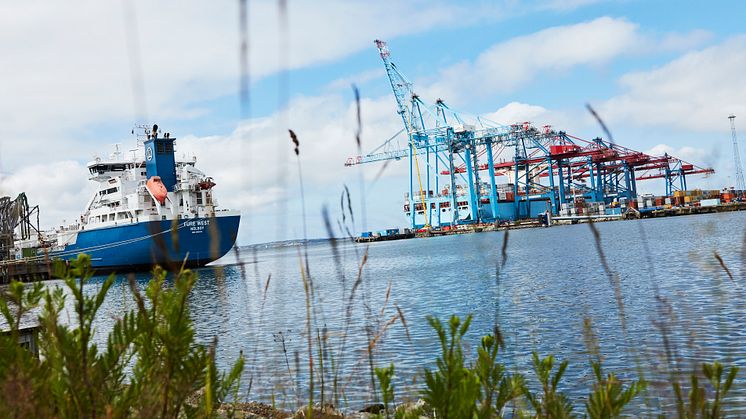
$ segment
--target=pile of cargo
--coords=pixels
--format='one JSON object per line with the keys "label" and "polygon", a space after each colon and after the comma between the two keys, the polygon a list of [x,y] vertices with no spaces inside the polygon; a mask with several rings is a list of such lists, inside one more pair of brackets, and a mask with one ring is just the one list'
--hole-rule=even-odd
{"label": "pile of cargo", "polygon": [[716,190],[693,189],[685,191],[674,191],[673,196],[664,196],[642,195],[627,203],[627,206],[642,211],[650,211],[660,209],[668,209],[678,207],[703,207],[716,206],[733,202],[743,201],[743,196],[732,189]]}
{"label": "pile of cargo", "polygon": [[732,189],[730,190],[725,190],[720,193],[720,200],[724,203],[728,203],[738,201],[744,201],[744,198],[746,198],[746,193],[743,191],[736,191]]}
{"label": "pile of cargo", "polygon": [[672,197],[662,196],[644,195],[640,195],[634,200],[629,201],[628,206],[636,209],[641,211],[644,210],[667,209],[673,207],[674,205]]}
{"label": "pile of cargo", "polygon": [[562,204],[559,212],[559,216],[583,216],[619,214],[619,209],[617,203],[606,204],[602,202],[587,201],[582,198],[576,198],[574,201],[568,202]]}
{"label": "pile of cargo", "polygon": [[737,191],[731,189],[717,190],[706,190],[695,189],[687,191],[674,191],[674,206],[695,206],[699,205],[706,206],[725,204],[737,201],[740,197]]}

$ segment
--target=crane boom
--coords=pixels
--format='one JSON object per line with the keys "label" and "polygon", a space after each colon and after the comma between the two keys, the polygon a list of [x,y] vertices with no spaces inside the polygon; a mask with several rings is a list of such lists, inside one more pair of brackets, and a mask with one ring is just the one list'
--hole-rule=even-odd
{"label": "crane boom", "polygon": [[408,102],[413,98],[412,83],[405,78],[397,69],[395,65],[389,60],[390,52],[385,41],[379,40],[374,40],[378,49],[392,87],[397,103],[398,112],[401,116],[404,124],[408,133],[413,131],[411,112]]}

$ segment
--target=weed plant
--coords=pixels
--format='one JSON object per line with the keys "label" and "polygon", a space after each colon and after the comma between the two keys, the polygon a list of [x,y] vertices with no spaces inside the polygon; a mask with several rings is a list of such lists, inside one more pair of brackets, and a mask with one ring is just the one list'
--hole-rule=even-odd
{"label": "weed plant", "polygon": [[[219,374],[215,362],[215,340],[209,346],[197,345],[187,306],[187,298],[197,277],[186,269],[174,275],[173,281],[166,282],[166,272],[157,267],[143,293],[132,279],[129,284],[135,306],[116,321],[103,348],[91,341],[97,315],[115,278],[111,276],[102,282],[97,292],[83,291],[93,273],[88,256],[82,255],[68,266],[61,264],[55,266],[66,288],[11,282],[0,301],[0,311],[11,331],[0,337],[0,414],[4,417],[209,417],[232,415],[230,400],[239,400],[238,388],[245,361],[241,355],[228,372]],[[532,353],[532,373],[509,372],[501,358],[504,345],[499,327],[481,339],[474,359],[469,359],[463,343],[471,323],[471,315],[462,319],[454,315],[445,323],[433,316],[427,318],[441,348],[434,369],[423,369],[422,404],[417,408],[397,403],[394,385],[395,364],[374,368],[375,384],[382,401],[381,417],[493,418],[498,417],[561,418],[581,417],[613,418],[631,414],[630,404],[648,390],[644,377],[624,381],[613,372],[605,372],[590,320],[585,323],[585,338],[593,378],[581,413],[563,391],[563,379],[569,362]],[[699,364],[685,384],[680,382],[677,374],[671,374],[670,387],[676,397],[676,406],[661,413],[680,418],[716,418],[728,416],[726,399],[733,389],[738,369],[715,362]],[[331,385],[333,399],[343,392],[327,379],[329,372],[338,381],[339,359],[335,365],[325,328],[308,335],[309,356],[316,355],[318,366],[307,364],[321,386],[309,392],[304,417],[318,417],[319,413],[312,400],[320,394],[320,406],[327,406],[326,388]],[[17,344],[23,320],[32,317],[39,321],[39,356]],[[394,317],[379,323],[371,332],[367,351],[372,364],[376,344],[395,321],[404,323],[400,307]],[[307,327],[311,330],[313,312],[311,294],[307,288]],[[73,318],[63,323],[65,310],[71,310]],[[302,368],[296,354],[296,371]],[[384,306],[389,303],[389,288]],[[284,367],[291,369],[287,358]]]}
{"label": "weed plant", "polygon": [[[114,280],[114,276],[108,277],[96,292],[89,296],[84,290],[93,273],[88,255],[81,255],[68,266],[61,263],[56,265],[56,275],[62,278],[68,294],[60,287],[43,287],[40,282],[29,285],[13,282],[0,300],[0,311],[12,330],[0,338],[0,416],[21,418],[44,417],[72,418],[125,417],[175,418],[180,417],[214,417],[221,405],[231,394],[235,395],[244,365],[243,356],[238,359],[228,373],[219,373],[215,364],[215,341],[207,347],[196,344],[194,332],[187,308],[187,298],[197,277],[186,269],[175,275],[172,285],[166,285],[164,271],[157,267],[143,295],[132,280],[129,284],[137,306],[117,320],[108,336],[106,346],[100,348],[90,339],[98,312]],[[18,344],[20,321],[36,311],[39,324],[38,344],[40,353],[38,357]],[[68,322],[63,321],[66,309],[71,309],[75,317]]]}

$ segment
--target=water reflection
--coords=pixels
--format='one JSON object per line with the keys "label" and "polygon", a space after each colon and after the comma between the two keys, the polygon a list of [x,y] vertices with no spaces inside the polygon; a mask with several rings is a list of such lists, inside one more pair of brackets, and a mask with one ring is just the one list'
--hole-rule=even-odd
{"label": "water reflection", "polygon": [[[338,242],[338,261],[327,242],[308,245],[312,307],[316,390],[323,378],[328,399],[334,380],[331,365],[339,369],[337,384],[349,406],[356,407],[373,399],[367,350],[371,337],[386,329],[375,345],[373,361],[377,366],[395,362],[397,395],[413,394],[420,384],[414,381],[424,366],[433,368],[439,348],[425,316],[474,315],[466,352],[473,358],[479,337],[492,331],[497,318],[508,344],[502,359],[514,370],[528,372],[531,350],[571,361],[563,386],[580,404],[592,379],[583,338],[583,319],[589,317],[597,334],[606,369],[630,378],[641,364],[656,393],[670,397],[667,383],[663,385],[667,363],[661,337],[663,324],[677,365],[687,368],[698,362],[717,359],[746,367],[744,315],[743,229],[746,213],[730,213],[597,224],[608,263],[620,279],[628,337],[623,336],[614,290],[602,268],[589,227],[581,225],[510,231],[506,265],[499,270],[503,232],[452,236],[371,244],[361,280],[356,284],[365,246]],[[225,258],[222,270],[203,268],[188,303],[199,342],[207,343],[218,336],[217,360],[221,368],[228,368],[242,350],[248,365],[241,384],[251,400],[276,401],[279,405],[294,406],[298,396],[305,399],[309,384],[305,294],[298,246],[246,248]],[[96,326],[98,339],[102,339],[117,317],[134,306],[125,277],[117,279]],[[733,281],[725,275],[713,252],[717,252],[735,276]],[[746,381],[742,376],[736,386],[739,398],[746,397]],[[408,331],[399,320],[390,321],[399,314],[398,306],[406,319]],[[143,287],[149,276],[139,273],[136,281]],[[317,373],[321,358],[325,363],[326,374]],[[317,343],[325,343],[320,354]]]}

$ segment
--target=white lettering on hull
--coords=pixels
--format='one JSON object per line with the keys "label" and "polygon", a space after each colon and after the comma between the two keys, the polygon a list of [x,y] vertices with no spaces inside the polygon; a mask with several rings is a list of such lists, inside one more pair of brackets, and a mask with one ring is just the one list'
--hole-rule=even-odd
{"label": "white lettering on hull", "polygon": [[200,234],[204,232],[206,228],[210,225],[210,219],[201,219],[199,220],[191,220],[184,222],[184,226],[190,229],[191,234]]}

